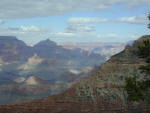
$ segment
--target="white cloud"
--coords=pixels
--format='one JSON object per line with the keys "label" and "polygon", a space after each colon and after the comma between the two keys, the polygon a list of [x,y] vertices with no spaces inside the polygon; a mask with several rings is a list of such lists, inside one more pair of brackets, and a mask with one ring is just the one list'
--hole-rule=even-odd
{"label": "white cloud", "polygon": [[105,40],[103,39],[107,40],[105,39],[111,40],[115,39],[115,40],[120,37],[118,35],[113,33],[109,33],[105,35],[99,34],[92,32],[80,32],[76,33],[72,32],[71,33],[65,32],[58,32],[56,33],[52,33],[48,36],[50,37],[57,38],[61,38],[59,39],[64,38],[69,38],[82,39],[86,39],[84,40],[89,39],[93,40],[91,39],[93,38],[97,38],[99,40],[100,39]]}
{"label": "white cloud", "polygon": [[104,19],[96,17],[95,18],[93,17],[94,18],[87,17],[83,17],[75,18],[77,17],[73,17],[69,19],[67,23],[71,23],[72,25],[72,23],[76,24],[77,23],[93,23],[104,22],[108,22],[109,20],[108,19]]}
{"label": "white cloud", "polygon": [[75,12],[73,11],[84,12],[97,12],[105,10],[111,8],[116,5],[123,4],[125,4],[125,6],[131,7],[150,6],[150,1],[148,0],[132,0],[132,3],[131,0],[1,0],[0,5],[0,18],[4,19],[17,18],[23,18],[34,17],[45,16],[58,15],[66,13]]}
{"label": "white cloud", "polygon": [[150,6],[150,1],[148,0],[132,0],[132,2],[129,0],[125,0],[129,3],[126,3],[129,5],[127,6],[131,8],[135,7],[146,6]]}
{"label": "white cloud", "polygon": [[117,34],[111,33],[109,33],[104,35],[100,34],[96,34],[96,37],[100,39],[107,39],[105,38],[110,39],[111,39],[111,40],[119,38],[119,35]]}
{"label": "white cloud", "polygon": [[95,30],[94,26],[92,25],[90,25],[86,24],[88,25],[82,24],[69,24],[66,30],[66,32],[91,32]]}
{"label": "white cloud", "polygon": [[25,32],[29,32],[27,31],[32,32],[40,32],[42,30],[38,27],[33,25],[31,26],[21,26],[20,29],[21,30]]}
{"label": "white cloud", "polygon": [[143,15],[142,16],[138,16],[128,17],[124,17],[113,21],[116,22],[121,22],[125,23],[138,24],[148,24],[148,22],[149,22],[147,17]]}
{"label": "white cloud", "polygon": [[4,30],[11,32],[16,33],[14,32],[19,33],[23,33],[36,32],[44,33],[45,32],[49,32],[51,31],[47,29],[43,29],[37,26],[33,25],[29,26],[21,26],[17,28],[10,27],[10,28]]}
{"label": "white cloud", "polygon": [[49,37],[58,38],[75,38],[77,36],[73,33],[69,33],[63,32],[59,32],[55,33],[51,33],[49,36]]}
{"label": "white cloud", "polygon": [[147,16],[143,15],[139,16],[127,17],[124,17],[116,19],[106,19],[95,17],[73,17],[69,19],[68,19],[67,23],[72,24],[79,24],[77,23],[81,24],[96,23],[111,23],[109,22],[114,23],[123,23],[138,24],[148,24],[149,22]]}
{"label": "white cloud", "polygon": [[0,24],[4,24],[5,22],[5,21],[0,19]]}

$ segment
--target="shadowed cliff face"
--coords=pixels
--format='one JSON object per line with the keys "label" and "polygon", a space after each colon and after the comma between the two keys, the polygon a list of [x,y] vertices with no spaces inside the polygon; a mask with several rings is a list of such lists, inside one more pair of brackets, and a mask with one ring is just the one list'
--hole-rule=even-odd
{"label": "shadowed cliff face", "polygon": [[[124,82],[124,78],[127,76],[133,76],[135,75],[142,76],[142,75],[138,69],[141,64],[144,64],[143,60],[138,58],[136,55],[136,51],[138,46],[142,43],[142,41],[146,39],[150,39],[150,36],[145,36],[134,42],[133,46],[126,46],[125,50],[111,57],[112,58],[100,67],[102,68],[91,77],[87,80],[78,83],[73,85],[72,87],[62,94],[46,98],[41,100],[30,102],[19,104],[9,105],[5,105],[1,107],[0,106],[0,111],[3,111],[3,113],[15,113],[19,112],[26,113],[57,113],[99,113],[103,109],[118,108],[122,105],[126,105],[126,93],[123,88]],[[120,111],[116,111],[115,113],[120,113]],[[148,113],[148,111],[144,112]]]}
{"label": "shadowed cliff face", "polygon": [[8,36],[0,36],[0,56],[1,60],[5,62],[16,61],[27,60],[27,58],[31,57],[33,54],[32,48],[27,46],[24,42],[16,39],[16,37]]}

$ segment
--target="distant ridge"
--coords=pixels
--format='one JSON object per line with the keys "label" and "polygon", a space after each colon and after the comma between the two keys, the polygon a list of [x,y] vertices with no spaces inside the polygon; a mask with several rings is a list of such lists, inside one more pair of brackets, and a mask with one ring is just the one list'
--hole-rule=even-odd
{"label": "distant ridge", "polygon": [[[88,52],[77,48],[73,50],[66,49],[54,42],[48,39],[42,41],[32,46],[25,45],[27,44],[20,40],[15,37],[7,36],[1,36],[0,39],[0,80],[1,78],[0,87],[0,105],[11,103],[20,102],[29,100],[38,99],[64,92],[67,89],[74,83],[88,78],[95,72],[94,69],[90,72],[86,74],[81,71],[87,67],[91,67],[95,65],[100,65],[105,62],[105,57],[98,54],[92,52]],[[68,79],[64,78],[68,75]],[[35,77],[32,76],[35,75]]]}

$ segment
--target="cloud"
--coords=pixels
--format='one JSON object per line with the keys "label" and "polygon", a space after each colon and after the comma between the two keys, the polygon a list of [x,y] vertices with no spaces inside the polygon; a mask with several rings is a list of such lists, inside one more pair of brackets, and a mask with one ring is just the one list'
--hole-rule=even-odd
{"label": "cloud", "polygon": [[81,24],[96,23],[123,23],[138,24],[148,24],[149,21],[148,20],[147,16],[143,15],[139,16],[135,16],[129,17],[124,17],[116,19],[106,19],[95,17],[79,17],[75,18],[77,17],[73,17],[69,19],[68,19],[67,23],[72,24],[79,24],[77,23]]}
{"label": "cloud", "polygon": [[132,2],[129,0],[1,0],[0,7],[0,18],[5,19],[16,18],[20,18],[37,17],[44,16],[61,15],[67,13],[76,12],[74,11],[81,12],[97,12],[106,10],[120,4],[124,4],[125,6],[132,7],[150,6],[150,1],[148,0],[132,0]]}
{"label": "cloud", "polygon": [[105,40],[108,39],[109,40],[110,39],[111,40],[119,38],[119,35],[118,34],[110,33],[104,35],[95,33],[96,32],[77,32],[79,33],[71,32],[72,33],[66,32],[55,32],[57,33],[52,33],[48,36],[50,37],[57,38],[61,38],[59,39],[64,38],[69,38],[67,39],[71,38],[74,39],[72,38],[77,39],[91,39],[91,41],[94,37],[95,38],[99,40],[100,39],[104,40],[105,38]]}
{"label": "cloud", "polygon": [[114,22],[120,22],[125,23],[138,24],[148,24],[148,22],[149,22],[147,17],[143,15],[141,16],[137,16],[129,17],[125,17],[118,19],[114,20]]}
{"label": "cloud", "polygon": [[[125,38],[120,36],[120,35],[112,33],[104,34],[100,34],[93,32],[55,32],[55,33],[48,30],[45,31],[45,29],[40,28],[40,31],[38,32],[30,28],[33,28],[30,26],[23,27],[31,29],[22,29],[22,27],[15,28],[0,28],[0,35],[5,36],[15,36],[19,38],[20,40],[24,40],[26,43],[33,44],[37,43],[42,40],[49,38],[52,40],[59,42],[64,42],[64,40],[72,42],[98,42],[96,41],[103,42],[116,42],[120,41],[121,42],[126,41],[132,38]],[[134,37],[135,39],[135,36]]]}
{"label": "cloud", "polygon": [[94,26],[92,25],[78,24],[69,24],[66,30],[66,32],[91,32],[95,30]]}
{"label": "cloud", "polygon": [[119,36],[117,34],[111,33],[103,37],[114,38],[118,38]]}
{"label": "cloud", "polygon": [[[150,1],[149,0],[132,0],[132,2],[128,0],[125,0],[128,1],[126,2],[128,4],[128,7],[130,7],[130,8],[134,8],[134,7],[141,7],[141,6],[150,6]],[[127,2],[128,2],[128,3]]]}
{"label": "cloud", "polygon": [[95,34],[96,38],[100,39],[104,40],[102,39],[106,40],[106,39],[110,40],[114,40],[115,38],[115,40],[119,38],[119,35],[114,33],[109,33],[104,35],[102,34]]}
{"label": "cloud", "polygon": [[96,17],[94,18],[95,17],[92,18],[88,17],[84,18],[86,17],[81,17],[77,18],[73,17],[71,18],[66,22],[68,23],[72,23],[70,24],[75,23],[73,24],[80,23],[95,23],[104,22],[108,22],[109,20],[108,19],[104,19]]}
{"label": "cloud", "polygon": [[75,38],[76,36],[77,35],[73,33],[61,32],[55,32],[57,33],[52,33],[48,36],[50,37],[57,38]]}
{"label": "cloud", "polygon": [[31,25],[33,26],[25,27],[27,26],[22,26],[21,25],[20,30],[27,32],[29,31],[30,32],[40,32],[41,30],[39,27],[35,26]]}
{"label": "cloud", "polygon": [[43,29],[37,26],[33,25],[29,26],[21,26],[17,28],[11,27],[7,28],[6,30],[10,32],[14,32],[23,33],[36,32],[44,33],[45,32],[49,32],[51,31],[47,29]]}
{"label": "cloud", "polygon": [[0,24],[4,24],[5,22],[5,21],[0,19]]}

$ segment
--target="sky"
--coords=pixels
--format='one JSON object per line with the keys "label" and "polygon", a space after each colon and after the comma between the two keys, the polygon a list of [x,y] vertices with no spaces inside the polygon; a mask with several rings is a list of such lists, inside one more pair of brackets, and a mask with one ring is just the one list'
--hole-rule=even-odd
{"label": "sky", "polygon": [[150,11],[150,0],[1,0],[0,5],[0,36],[16,36],[20,40],[22,40],[29,44],[33,44],[37,43],[42,40],[49,39],[59,43],[74,42],[120,42],[122,43],[137,39],[142,36],[150,34],[150,29],[147,28],[147,24],[149,24],[147,17]]}

